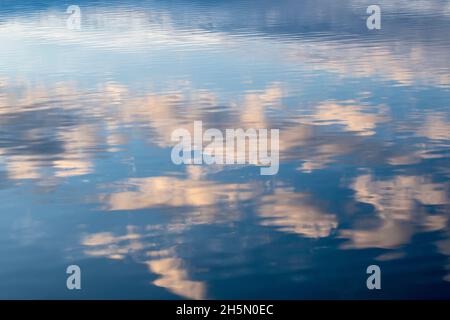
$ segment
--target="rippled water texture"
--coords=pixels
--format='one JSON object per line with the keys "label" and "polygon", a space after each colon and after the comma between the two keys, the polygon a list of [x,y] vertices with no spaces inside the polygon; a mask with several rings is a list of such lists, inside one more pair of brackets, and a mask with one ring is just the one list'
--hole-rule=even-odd
{"label": "rippled water texture", "polygon": [[[0,8],[0,298],[139,298],[151,299],[282,298],[450,298],[450,36],[450,2],[434,0],[398,1],[378,0],[382,10],[382,30],[368,30],[366,26],[368,0],[131,1],[78,1],[82,14],[80,31],[66,28],[68,4],[57,1],[2,1]],[[280,128],[280,167],[278,175],[262,176],[257,166],[174,165],[171,160],[172,130],[190,126],[198,119],[208,128]],[[78,264],[82,271],[82,291],[69,291],[66,287],[66,266]],[[382,290],[368,291],[366,267],[373,264],[382,267]]]}

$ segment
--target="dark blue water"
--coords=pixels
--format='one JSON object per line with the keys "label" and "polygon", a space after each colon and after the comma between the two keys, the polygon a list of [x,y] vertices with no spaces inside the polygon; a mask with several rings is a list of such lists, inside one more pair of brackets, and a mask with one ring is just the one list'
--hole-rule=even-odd
{"label": "dark blue water", "polygon": [[[367,7],[373,3],[364,0],[126,1],[80,1],[71,4],[58,1],[0,1],[0,298],[39,298],[222,299],[226,298],[311,299],[450,298],[450,3],[444,0],[378,1],[382,11],[381,30],[366,29]],[[174,165],[171,160],[171,131],[199,120],[208,128],[280,128],[280,168],[277,175],[262,176],[257,166]],[[75,263],[82,269],[82,290],[66,289],[66,267]],[[374,264],[381,267],[382,290],[368,290],[366,268]],[[81,30],[67,30],[67,6],[80,5]]]}

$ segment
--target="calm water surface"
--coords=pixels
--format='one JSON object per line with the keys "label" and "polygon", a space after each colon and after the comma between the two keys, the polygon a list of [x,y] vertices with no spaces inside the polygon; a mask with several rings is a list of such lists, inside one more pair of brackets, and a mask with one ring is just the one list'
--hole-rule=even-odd
{"label": "calm water surface", "polygon": [[[0,1],[0,298],[122,298],[147,299],[292,298],[450,298],[450,2],[436,0],[378,1],[382,9],[382,30],[368,31],[366,8],[372,1],[357,0],[129,1],[76,1],[82,11],[81,31],[66,29],[68,3],[56,1]],[[172,130],[191,125],[197,119],[210,128],[280,128],[280,172],[274,176],[261,176],[257,166],[176,166],[170,161]],[[66,266],[77,263],[82,269],[82,291],[66,290]],[[382,291],[366,290],[366,268],[375,263],[382,269]]]}

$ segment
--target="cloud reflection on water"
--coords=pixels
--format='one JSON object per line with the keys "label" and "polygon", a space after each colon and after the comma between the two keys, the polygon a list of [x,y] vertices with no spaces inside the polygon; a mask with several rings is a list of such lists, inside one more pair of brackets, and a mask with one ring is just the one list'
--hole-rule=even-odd
{"label": "cloud reflection on water", "polygon": [[[248,275],[284,275],[291,280],[302,278],[310,268],[324,266],[321,250],[344,256],[356,251],[383,262],[405,259],[418,244],[416,238],[427,233],[435,264],[425,264],[431,272],[449,282],[449,155],[450,141],[448,37],[436,31],[449,22],[449,6],[439,7],[436,1],[382,3],[388,13],[382,27],[389,32],[371,36],[351,18],[359,18],[364,1],[347,1],[342,6],[322,0],[320,5],[313,1],[260,2],[243,22],[241,10],[230,4],[188,4],[185,18],[177,18],[180,2],[171,8],[151,2],[152,12],[136,6],[115,8],[108,6],[85,7],[86,26],[81,32],[67,32],[64,27],[65,16],[53,7],[38,13],[28,12],[9,16],[1,11],[0,52],[0,199],[11,199],[11,191],[23,197],[15,210],[5,209],[5,234],[21,245],[53,239],[50,246],[59,258],[68,247],[84,258],[123,261],[129,257],[157,278],[149,282],[180,297],[196,299],[222,295],[211,280],[242,280]],[[209,128],[280,128],[280,174],[268,180],[254,174],[253,166],[175,167],[170,161],[171,131],[183,127],[192,131],[193,122],[200,119]],[[396,10],[418,18],[417,26],[393,19]],[[65,212],[80,229],[49,219]],[[76,235],[54,241],[59,228]],[[217,259],[229,268],[226,272],[216,267]],[[38,219],[21,209],[27,204]],[[189,246],[201,243],[201,249]],[[294,7],[300,16],[293,16]]]}

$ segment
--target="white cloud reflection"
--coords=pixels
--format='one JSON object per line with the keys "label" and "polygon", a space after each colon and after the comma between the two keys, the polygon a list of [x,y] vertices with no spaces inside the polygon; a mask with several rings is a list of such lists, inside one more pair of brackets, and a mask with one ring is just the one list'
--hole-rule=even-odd
{"label": "white cloud reflection", "polygon": [[444,230],[447,226],[449,218],[445,211],[439,214],[430,214],[423,210],[423,206],[445,206],[449,205],[448,192],[448,185],[444,183],[433,183],[430,178],[419,176],[398,176],[388,179],[378,180],[371,174],[357,176],[351,187],[355,192],[355,198],[358,202],[373,205],[376,215],[373,220],[372,227],[361,228],[356,225],[351,229],[341,231],[339,236],[350,240],[342,246],[348,249],[376,248],[393,249],[409,243],[413,235],[417,232]]}

